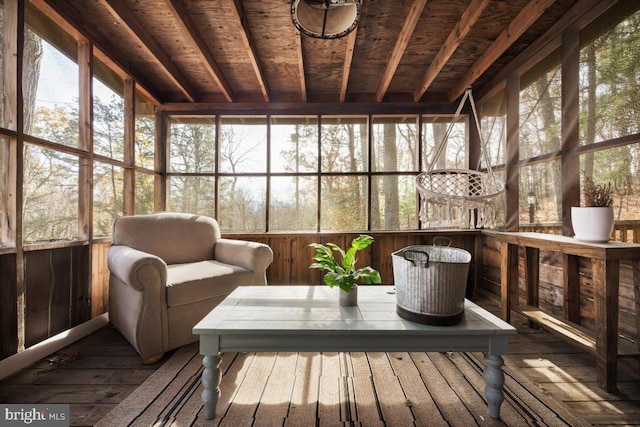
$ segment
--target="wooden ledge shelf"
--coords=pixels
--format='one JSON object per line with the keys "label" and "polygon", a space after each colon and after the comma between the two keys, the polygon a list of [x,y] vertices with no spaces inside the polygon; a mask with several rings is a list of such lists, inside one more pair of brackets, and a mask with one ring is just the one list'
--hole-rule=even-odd
{"label": "wooden ledge shelf", "polygon": [[[586,328],[574,323],[544,311],[537,307],[523,305],[512,307],[512,310],[518,313],[529,320],[534,322],[547,330],[568,340],[580,348],[592,354],[596,355],[596,340],[592,332]],[[618,358],[636,358],[640,357],[640,352],[633,344],[626,340],[619,337],[618,342]]]}
{"label": "wooden ledge shelf", "polygon": [[[635,357],[640,351],[640,342],[636,347],[624,341],[619,342],[618,326],[620,261],[627,260],[632,262],[635,300],[636,322],[640,331],[640,245],[621,242],[591,243],[578,241],[571,237],[539,233],[501,232],[485,232],[501,242],[501,284],[502,318],[509,323],[511,310],[515,309],[530,320],[562,336],[595,355],[599,386],[608,392],[616,391],[617,361],[618,357]],[[540,249],[563,254],[563,300],[564,315],[562,319],[543,312],[539,308],[539,269]],[[591,259],[594,294],[594,333],[580,326],[580,291],[579,270],[581,257]],[[524,247],[524,276],[526,299],[526,307],[513,307],[519,279],[518,269],[519,247]]]}

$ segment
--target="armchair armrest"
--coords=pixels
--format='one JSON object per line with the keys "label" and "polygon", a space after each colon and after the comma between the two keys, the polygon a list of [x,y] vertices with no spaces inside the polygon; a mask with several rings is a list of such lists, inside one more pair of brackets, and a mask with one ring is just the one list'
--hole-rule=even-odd
{"label": "armchair armrest", "polygon": [[257,273],[264,273],[273,260],[273,253],[270,247],[265,244],[254,242],[223,238],[216,242],[214,249],[214,258],[220,262],[243,267]]}
{"label": "armchair armrest", "polygon": [[108,265],[110,272],[123,282],[129,285],[136,290],[141,291],[147,286],[151,286],[155,283],[163,285],[166,284],[167,274],[167,265],[163,260],[156,256],[125,246],[120,246],[116,245],[110,247],[108,253]]}

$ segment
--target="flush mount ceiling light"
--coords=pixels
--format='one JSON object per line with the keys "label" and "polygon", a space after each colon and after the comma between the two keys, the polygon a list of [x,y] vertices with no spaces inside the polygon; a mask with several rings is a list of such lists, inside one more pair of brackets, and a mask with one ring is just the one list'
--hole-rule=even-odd
{"label": "flush mount ceiling light", "polygon": [[291,0],[291,15],[294,26],[302,33],[308,36],[316,38],[329,39],[339,38],[347,35],[356,28],[360,16],[361,4],[361,0]]}

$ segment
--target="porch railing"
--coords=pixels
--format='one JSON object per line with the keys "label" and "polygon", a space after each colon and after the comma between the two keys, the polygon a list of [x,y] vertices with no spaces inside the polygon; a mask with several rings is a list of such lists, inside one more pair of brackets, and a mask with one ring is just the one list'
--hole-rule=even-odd
{"label": "porch railing", "polygon": [[[640,220],[622,220],[614,222],[614,231],[612,235],[612,240],[630,243],[640,243]],[[562,234],[562,223],[536,223],[534,224],[520,224],[519,231],[526,232],[535,232],[553,234]]]}

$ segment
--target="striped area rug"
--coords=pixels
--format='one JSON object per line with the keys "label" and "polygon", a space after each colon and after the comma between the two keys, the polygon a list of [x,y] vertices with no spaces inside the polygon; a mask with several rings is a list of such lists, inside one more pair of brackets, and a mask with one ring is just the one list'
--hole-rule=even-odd
{"label": "striped area rug", "polygon": [[562,403],[543,393],[542,389],[517,372],[517,368],[505,357],[505,400],[501,408],[501,421],[489,418],[484,394],[483,357],[482,353],[228,353],[223,355],[222,364],[221,396],[215,420],[205,420],[202,411],[200,376],[202,369],[198,347],[195,343],[179,349],[150,377],[135,391],[104,417],[97,425],[103,427],[126,426],[297,426],[476,426],[589,426],[587,422],[574,414]]}

